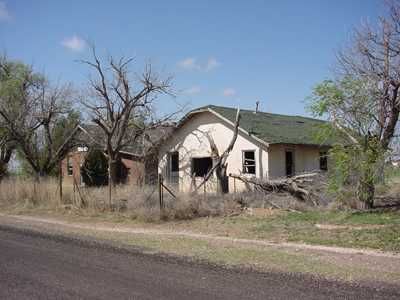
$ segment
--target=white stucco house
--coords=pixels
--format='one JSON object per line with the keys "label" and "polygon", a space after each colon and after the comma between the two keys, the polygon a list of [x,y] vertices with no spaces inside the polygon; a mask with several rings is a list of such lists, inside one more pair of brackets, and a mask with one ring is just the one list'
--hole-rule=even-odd
{"label": "white stucco house", "polygon": [[[326,152],[330,145],[315,143],[315,133],[326,121],[297,116],[290,116],[247,110],[240,110],[241,116],[238,136],[233,149],[229,155],[227,173],[241,174],[269,179],[288,176],[308,171],[321,170],[327,170],[327,159]],[[232,108],[209,105],[191,111],[181,120],[171,135],[161,146],[159,150],[159,171],[164,177],[167,183],[174,186],[177,191],[188,192],[200,183],[205,175],[212,166],[210,139],[212,139],[217,147],[220,154],[226,149],[233,135],[236,109]],[[228,182],[229,192],[241,191],[247,187],[230,177]],[[214,192],[217,186],[214,178],[207,183],[207,191]]]}

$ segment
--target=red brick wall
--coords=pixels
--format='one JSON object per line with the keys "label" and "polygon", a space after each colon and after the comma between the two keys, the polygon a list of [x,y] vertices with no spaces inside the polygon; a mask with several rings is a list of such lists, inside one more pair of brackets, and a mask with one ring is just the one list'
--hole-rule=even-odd
{"label": "red brick wall", "polygon": [[[61,165],[63,180],[64,183],[73,185],[73,181],[75,178],[76,183],[79,184],[81,183],[81,179],[80,168],[84,161],[85,152],[81,152],[75,151],[69,153],[66,158],[62,161]],[[68,158],[69,158],[73,168],[73,174],[72,176],[68,175],[67,168],[67,162]]]}
{"label": "red brick wall", "polygon": [[121,160],[122,162],[128,170],[127,180],[127,184],[140,185],[144,184],[144,178],[145,172],[144,165],[141,161],[137,161],[123,157]]}
{"label": "red brick wall", "polygon": [[[86,152],[73,151],[68,154],[66,158],[62,161],[61,165],[63,180],[64,184],[73,184],[73,180],[74,178],[77,184],[81,184],[81,177],[80,170],[81,166],[84,162]],[[126,182],[127,184],[140,185],[144,183],[145,172],[144,163],[138,160],[134,160],[128,155],[123,155],[121,160],[124,165],[127,169],[128,173]],[[73,167],[73,176],[68,175],[67,168],[67,164],[68,156]]]}

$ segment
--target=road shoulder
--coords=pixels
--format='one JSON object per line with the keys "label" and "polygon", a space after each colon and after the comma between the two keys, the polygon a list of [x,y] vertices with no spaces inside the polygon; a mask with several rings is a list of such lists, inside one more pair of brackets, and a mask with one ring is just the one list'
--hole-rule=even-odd
{"label": "road shoulder", "polygon": [[100,242],[105,245],[133,250],[146,254],[173,257],[180,257],[190,261],[199,261],[230,268],[250,269],[262,272],[283,272],[297,274],[302,274],[346,282],[372,284],[378,288],[383,285],[397,285],[400,281],[400,255],[378,251],[318,246],[290,243],[273,243],[266,241],[230,238],[183,231],[176,232],[165,230],[156,230],[148,228],[140,228],[103,222],[99,223],[71,222],[47,217],[0,215],[0,225],[4,229],[14,228],[36,233],[60,237],[76,238],[97,244]]}

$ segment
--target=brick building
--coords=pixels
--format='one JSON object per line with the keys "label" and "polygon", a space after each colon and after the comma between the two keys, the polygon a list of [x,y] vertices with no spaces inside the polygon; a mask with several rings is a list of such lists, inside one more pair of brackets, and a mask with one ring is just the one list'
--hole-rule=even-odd
{"label": "brick building", "polygon": [[[137,143],[128,147],[120,153],[120,161],[117,168],[117,181],[120,183],[138,185],[155,183],[158,172],[158,154],[157,152],[158,146],[172,131],[175,125],[166,125],[147,132],[139,138]],[[82,168],[89,153],[94,148],[101,151],[106,155],[104,144],[104,137],[100,129],[95,125],[78,125],[77,144],[79,145],[69,152],[61,163],[61,170],[64,184],[71,185],[75,184],[80,185],[85,185],[85,179]]]}

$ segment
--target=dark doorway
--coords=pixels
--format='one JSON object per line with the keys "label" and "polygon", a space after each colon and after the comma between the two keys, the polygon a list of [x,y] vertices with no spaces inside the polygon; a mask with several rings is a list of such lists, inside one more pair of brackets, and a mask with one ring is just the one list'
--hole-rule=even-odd
{"label": "dark doorway", "polygon": [[286,151],[285,154],[285,162],[286,176],[289,177],[293,176],[294,174],[294,161],[293,152],[291,151]]}

